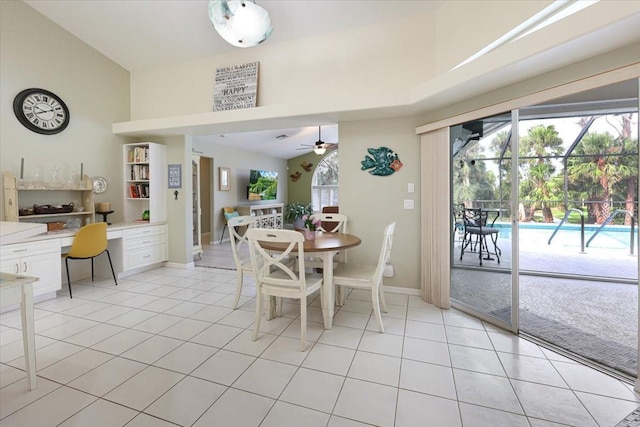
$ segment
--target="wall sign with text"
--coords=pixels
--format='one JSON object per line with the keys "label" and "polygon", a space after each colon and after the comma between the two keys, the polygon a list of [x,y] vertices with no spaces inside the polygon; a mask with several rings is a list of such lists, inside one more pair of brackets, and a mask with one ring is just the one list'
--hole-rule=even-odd
{"label": "wall sign with text", "polygon": [[256,107],[257,103],[257,89],[259,62],[246,63],[246,64],[216,68],[213,111],[223,111]]}
{"label": "wall sign with text", "polygon": [[168,189],[178,189],[182,187],[182,164],[168,164]]}

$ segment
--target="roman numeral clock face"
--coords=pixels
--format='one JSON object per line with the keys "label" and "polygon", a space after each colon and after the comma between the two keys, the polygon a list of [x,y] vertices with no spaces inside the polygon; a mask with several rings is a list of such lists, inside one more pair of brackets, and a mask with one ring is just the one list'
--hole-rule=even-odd
{"label": "roman numeral clock face", "polygon": [[13,107],[15,115],[20,122],[31,131],[41,134],[48,135],[57,134],[66,128],[69,123],[70,117],[69,111],[65,103],[58,96],[51,92],[43,89],[32,88],[21,91],[15,98]]}

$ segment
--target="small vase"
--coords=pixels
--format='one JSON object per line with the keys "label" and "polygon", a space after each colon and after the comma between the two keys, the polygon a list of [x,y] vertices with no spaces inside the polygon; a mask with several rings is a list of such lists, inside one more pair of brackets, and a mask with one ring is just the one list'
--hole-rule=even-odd
{"label": "small vase", "polygon": [[313,230],[311,230],[305,229],[304,231],[305,239],[308,240],[315,240],[316,234],[317,233]]}

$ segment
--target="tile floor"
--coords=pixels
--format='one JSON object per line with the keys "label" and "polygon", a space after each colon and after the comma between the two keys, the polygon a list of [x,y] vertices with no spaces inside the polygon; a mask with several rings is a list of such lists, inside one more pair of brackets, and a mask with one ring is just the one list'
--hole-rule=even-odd
{"label": "tile floor", "polygon": [[240,309],[232,311],[235,271],[202,267],[185,270],[164,267],[123,279],[116,288],[109,279],[75,284],[73,300],[64,293],[36,305],[38,389],[27,393],[18,311],[0,314],[0,426],[232,426],[291,427],[422,426],[614,426],[640,405],[640,396],[630,386],[456,311],[441,311],[413,296],[387,293],[389,311],[384,319],[386,334],[377,333],[367,292],[352,291],[345,306],[336,311],[333,329],[324,331],[318,296],[310,302],[307,351],[299,352],[299,306],[286,302],[283,317],[262,323],[263,329],[257,342],[251,340],[254,311],[254,287],[245,285]]}

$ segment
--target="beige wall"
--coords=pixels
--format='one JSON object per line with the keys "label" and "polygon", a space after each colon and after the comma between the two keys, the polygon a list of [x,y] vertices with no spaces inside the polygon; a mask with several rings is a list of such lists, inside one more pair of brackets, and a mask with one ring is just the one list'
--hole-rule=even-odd
{"label": "beige wall", "polygon": [[[340,211],[349,217],[349,231],[362,239],[362,245],[349,251],[349,261],[372,263],[377,262],[385,226],[393,221],[397,222],[392,252],[392,263],[395,269],[395,276],[385,280],[385,285],[419,289],[420,271],[420,242],[419,238],[420,224],[420,160],[419,139],[415,132],[416,121],[410,117],[384,120],[349,122],[341,123],[339,128],[340,142],[339,162],[340,170]],[[397,153],[404,166],[400,170],[389,176],[376,176],[361,170],[361,163],[369,148],[378,148],[382,146],[388,147]],[[414,199],[416,209],[410,210],[403,209],[404,199]],[[409,183],[415,184],[415,192],[411,194],[407,192]]]}
{"label": "beige wall", "polygon": [[322,111],[341,111],[353,109],[406,104],[413,88],[442,74],[474,52],[511,29],[514,22],[521,22],[547,5],[550,1],[515,2],[511,1],[479,2],[447,1],[433,13],[385,21],[381,24],[278,43],[267,43],[251,49],[239,49],[215,57],[173,64],[167,67],[132,71],[132,120],[137,120],[199,113],[212,111],[215,68],[255,61],[260,61],[258,102],[259,106],[288,105],[295,114],[297,106],[312,105]]}
{"label": "beige wall", "polygon": [[[320,156],[311,151],[300,156],[287,160],[287,167],[288,193],[287,202],[299,202],[305,204],[311,203],[311,188],[312,178],[316,168],[324,156]],[[304,162],[310,163],[314,165],[309,172],[305,171],[301,166]],[[294,183],[290,176],[297,172],[301,174],[300,178]]]}
{"label": "beige wall", "polygon": [[[39,166],[47,174],[55,164],[65,173],[71,170],[78,174],[82,162],[85,175],[105,177],[108,182],[107,192],[95,195],[95,201],[110,201],[115,212],[108,219],[115,222],[123,220],[123,199],[122,144],[126,139],[112,134],[111,123],[129,119],[129,73],[55,24],[45,18],[21,1],[0,1],[0,171],[19,175],[21,157],[25,160],[24,175],[28,180]],[[22,90],[33,87],[47,89],[59,95],[70,109],[70,124],[63,132],[56,135],[42,135],[29,131],[17,121],[12,109],[13,98]],[[4,211],[0,218],[4,219]]]}

